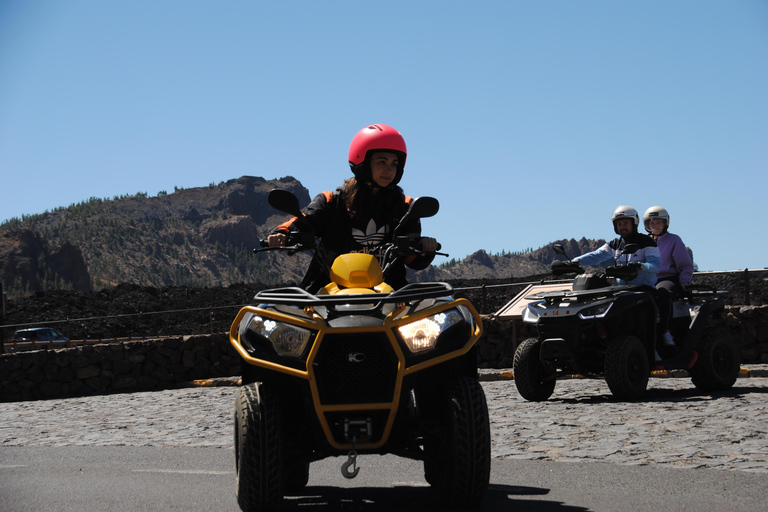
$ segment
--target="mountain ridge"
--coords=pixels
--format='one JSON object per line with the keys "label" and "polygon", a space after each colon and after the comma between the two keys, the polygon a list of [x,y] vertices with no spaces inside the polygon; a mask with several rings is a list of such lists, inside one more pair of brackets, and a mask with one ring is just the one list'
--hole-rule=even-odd
{"label": "mountain ridge", "polygon": [[[159,193],[151,198],[144,193],[107,199],[94,198],[49,212],[12,219],[0,224],[0,278],[9,297],[20,297],[41,291],[59,289],[94,291],[124,283],[153,287],[173,286],[216,287],[242,283],[280,284],[299,282],[309,262],[307,253],[289,257],[272,253],[253,255],[252,251],[273,227],[288,217],[268,206],[267,195],[274,188],[283,188],[296,194],[302,207],[310,202],[308,190],[292,176],[269,180],[260,177],[243,176],[219,184]],[[548,273],[553,256],[552,243],[563,243],[568,254],[580,254],[596,248],[605,241],[584,239],[559,240],[527,253],[506,253],[492,255],[480,249],[461,260],[434,265],[423,271],[409,274],[410,280],[503,279]]]}

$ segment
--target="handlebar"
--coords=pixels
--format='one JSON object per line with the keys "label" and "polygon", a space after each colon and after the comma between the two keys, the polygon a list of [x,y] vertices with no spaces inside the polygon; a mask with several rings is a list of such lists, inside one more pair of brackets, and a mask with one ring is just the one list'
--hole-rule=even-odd
{"label": "handlebar", "polygon": [[638,274],[639,270],[639,265],[628,264],[630,265],[614,266],[606,268],[605,272],[607,276],[618,278],[626,281],[630,281],[636,278]]}
{"label": "handlebar", "polygon": [[[286,245],[270,247],[268,239],[259,239],[259,248],[253,249],[253,253],[257,253],[276,250],[294,252],[315,249],[315,239],[313,235],[305,233],[293,232],[287,234]],[[450,254],[439,252],[443,245],[437,243],[436,251],[425,251],[418,247],[421,242],[414,244],[415,240],[408,237],[396,237],[395,242],[388,244],[384,244],[396,248],[401,255],[426,255],[431,254],[449,257]]]}
{"label": "handlebar", "polygon": [[579,274],[584,273],[584,269],[578,263],[570,261],[565,261],[557,260],[552,262],[551,267],[552,273],[556,276],[560,276],[568,274]]}

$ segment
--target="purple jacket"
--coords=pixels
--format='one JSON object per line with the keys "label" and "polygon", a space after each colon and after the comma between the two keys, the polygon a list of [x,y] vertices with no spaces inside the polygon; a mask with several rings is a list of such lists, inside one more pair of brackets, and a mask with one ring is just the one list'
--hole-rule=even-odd
{"label": "purple jacket", "polygon": [[659,236],[656,241],[659,249],[661,261],[661,269],[657,275],[659,280],[669,277],[678,276],[680,284],[687,285],[691,283],[693,270],[693,264],[689,253],[681,238],[677,235],[668,232]]}

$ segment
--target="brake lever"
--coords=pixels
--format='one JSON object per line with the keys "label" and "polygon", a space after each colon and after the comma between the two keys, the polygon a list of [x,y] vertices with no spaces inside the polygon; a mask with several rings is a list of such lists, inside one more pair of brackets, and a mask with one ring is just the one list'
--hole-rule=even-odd
{"label": "brake lever", "polygon": [[450,255],[449,254],[436,251],[425,251],[421,249],[412,248],[411,252],[415,255],[429,255],[444,256],[448,257]]}
{"label": "brake lever", "polygon": [[269,251],[286,251],[292,253],[309,250],[311,249],[304,246],[299,244],[300,245],[287,246],[283,246],[265,247],[253,249],[253,253],[259,253]]}

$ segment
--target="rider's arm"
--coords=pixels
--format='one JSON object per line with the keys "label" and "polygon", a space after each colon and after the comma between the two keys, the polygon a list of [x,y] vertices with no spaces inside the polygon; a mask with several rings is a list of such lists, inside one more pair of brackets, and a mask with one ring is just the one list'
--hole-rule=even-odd
{"label": "rider's arm", "polygon": [[686,286],[691,284],[692,276],[694,270],[693,263],[686,247],[682,240],[678,235],[673,235],[677,237],[674,241],[672,256],[675,266],[678,272],[679,280],[680,284]]}
{"label": "rider's arm", "polygon": [[572,262],[577,262],[583,265],[594,266],[598,266],[607,262],[613,262],[614,252],[608,243],[606,243],[598,249],[573,258]]}
{"label": "rider's arm", "polygon": [[657,273],[660,271],[661,265],[660,253],[658,247],[654,246],[652,247],[646,247],[643,249],[645,262],[642,263],[642,270],[646,272],[653,273]]}

